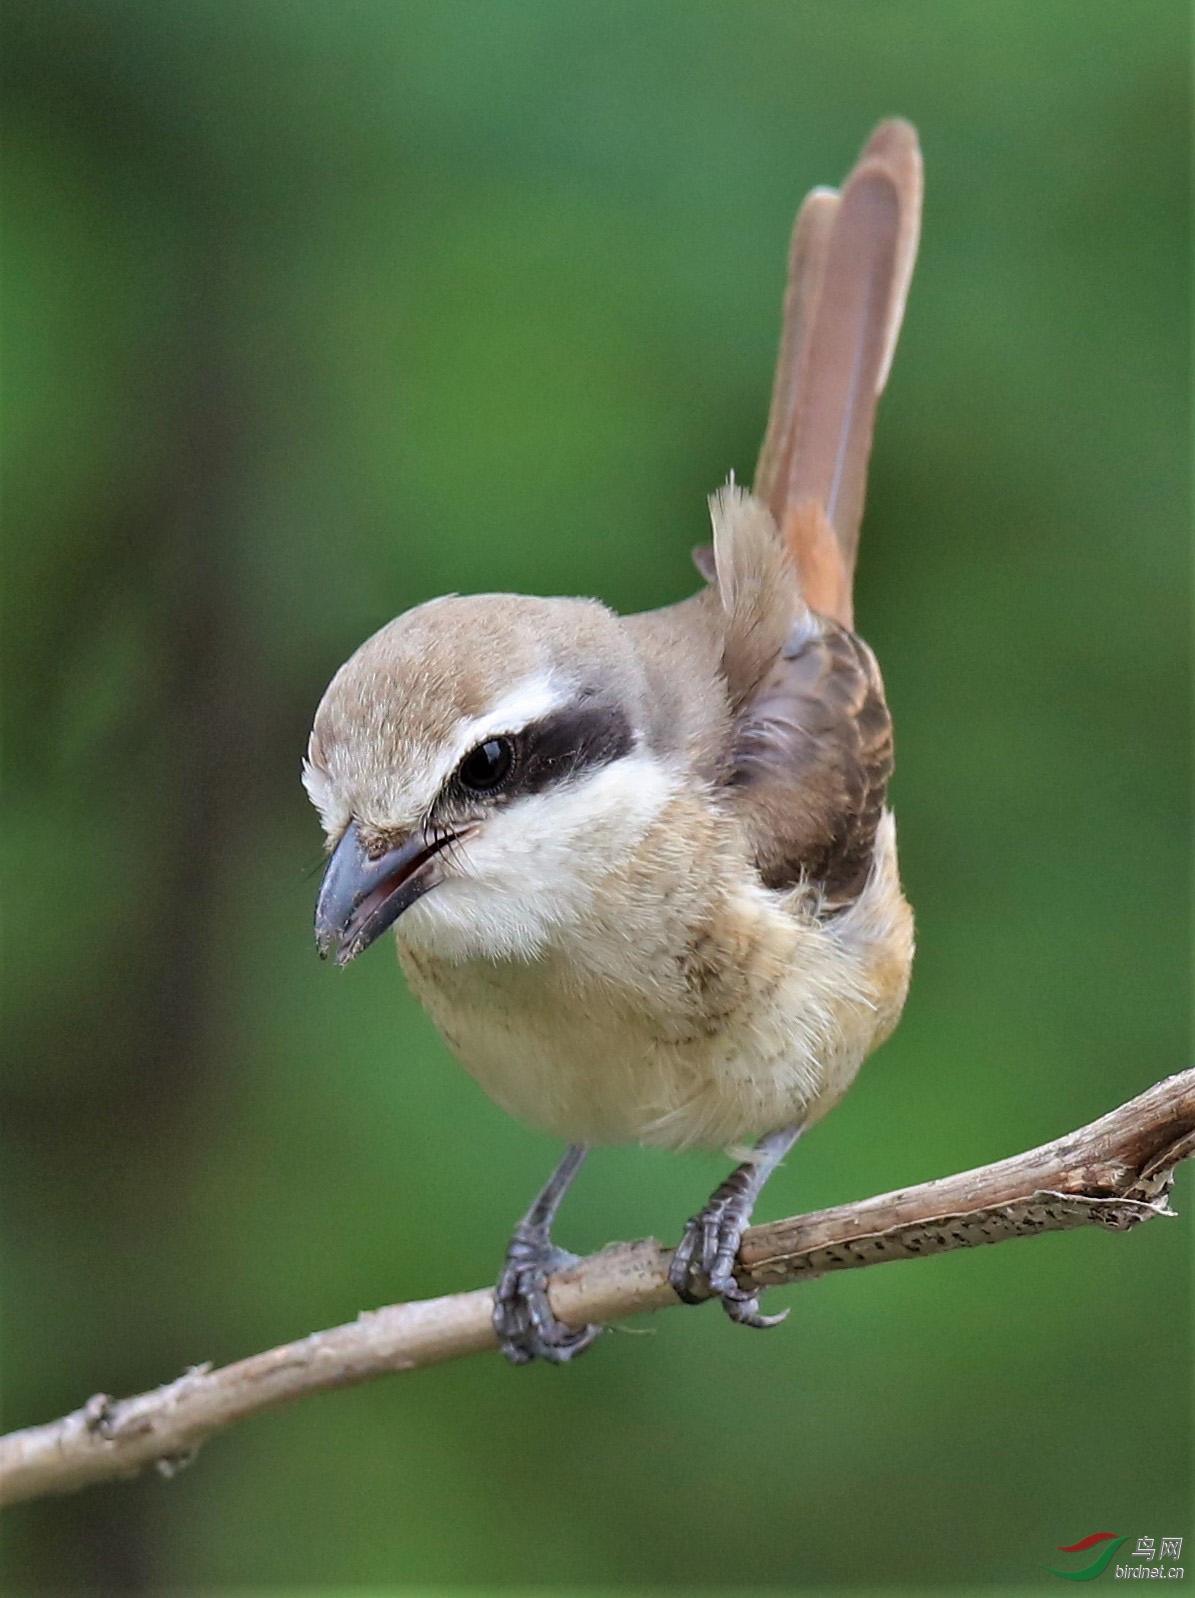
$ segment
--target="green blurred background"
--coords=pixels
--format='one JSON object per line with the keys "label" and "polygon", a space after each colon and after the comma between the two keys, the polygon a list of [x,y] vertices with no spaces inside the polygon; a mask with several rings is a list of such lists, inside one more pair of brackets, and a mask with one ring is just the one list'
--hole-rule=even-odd
{"label": "green blurred background", "polygon": [[[391,614],[446,589],[590,593],[632,609],[685,595],[709,489],[752,470],[769,394],[787,231],[805,189],[841,178],[876,119],[899,111],[920,125],[927,167],[926,227],[903,340],[879,423],[857,613],[884,666],[898,731],[897,808],[921,948],[906,1020],[846,1101],[771,1184],[762,1216],[829,1204],[1000,1157],[1079,1125],[1185,1063],[1188,8],[1177,0],[922,0],[918,3],[397,0],[8,0],[4,13],[5,947],[5,1423],[18,1426],[268,1346],[384,1302],[482,1284],[558,1149],[494,1109],[447,1056],[383,948],[342,974],[318,965],[309,936],[320,839],[297,778],[311,713],[333,668]],[[306,1402],[214,1440],[175,1482],[149,1477],[11,1513],[3,1548],[11,1590],[336,1585],[1010,1590],[1035,1584],[1057,1546],[1094,1531],[1191,1537],[1186,1273],[1195,1205],[1186,1173],[1184,1218],[1121,1238],[1091,1232],[842,1276],[774,1295],[794,1313],[767,1337],[679,1310],[559,1371],[478,1358]],[[594,1157],[567,1203],[559,1233],[578,1250],[649,1232],[672,1239],[726,1162],[623,1149]]]}

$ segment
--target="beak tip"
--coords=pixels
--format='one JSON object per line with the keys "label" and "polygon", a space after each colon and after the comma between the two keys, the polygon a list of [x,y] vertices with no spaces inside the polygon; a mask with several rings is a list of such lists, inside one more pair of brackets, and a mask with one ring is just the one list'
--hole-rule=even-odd
{"label": "beak tip", "polygon": [[449,839],[440,837],[429,842],[423,830],[419,828],[380,855],[371,856],[364,847],[355,822],[350,824],[336,845],[325,869],[314,918],[315,946],[320,957],[342,967],[351,962],[380,936],[413,903],[442,879],[436,857]]}

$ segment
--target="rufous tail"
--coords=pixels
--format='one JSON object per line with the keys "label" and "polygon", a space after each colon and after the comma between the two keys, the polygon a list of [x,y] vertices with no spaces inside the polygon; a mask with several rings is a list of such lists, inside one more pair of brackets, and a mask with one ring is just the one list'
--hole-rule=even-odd
{"label": "rufous tail", "polygon": [[915,129],[903,119],[889,119],[875,129],[840,191],[818,188],[808,193],[796,218],[790,248],[780,347],[766,432],[753,490],[770,508],[797,569],[806,603],[814,610],[850,628],[853,624],[852,588],[876,406],[887,379],[901,324],[919,238],[922,191],[922,162]]}

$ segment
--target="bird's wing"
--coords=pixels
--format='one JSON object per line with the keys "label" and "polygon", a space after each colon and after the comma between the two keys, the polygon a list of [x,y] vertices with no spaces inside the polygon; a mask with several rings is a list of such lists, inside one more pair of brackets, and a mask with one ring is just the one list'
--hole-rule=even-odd
{"label": "bird's wing", "polygon": [[712,501],[715,576],[726,627],[723,663],[733,719],[725,791],[746,832],[764,883],[779,889],[806,880],[820,886],[828,904],[850,902],[866,881],[892,763],[892,734],[880,673],[869,647],[853,634],[851,591],[876,403],[885,383],[904,309],[920,227],[921,165],[916,136],[909,124],[895,120],[879,125],[839,193],[815,189],[802,205],[793,231],[780,354],[754,497],[726,489]]}
{"label": "bird's wing", "polygon": [[724,798],[739,820],[763,882],[772,888],[787,888],[805,880],[819,887],[828,905],[849,903],[865,883],[892,763],[891,726],[878,667],[868,646],[845,627],[810,610],[801,600],[796,575],[766,506],[732,485],[711,498],[717,582],[702,597],[722,613],[722,674],[729,694],[730,721],[720,777]]}
{"label": "bird's wing", "polygon": [[747,832],[762,881],[771,888],[786,888],[806,880],[819,888],[829,906],[852,902],[866,881],[893,761],[891,722],[876,661],[869,647],[850,631],[811,613],[797,622],[761,688],[734,723],[728,795]]}

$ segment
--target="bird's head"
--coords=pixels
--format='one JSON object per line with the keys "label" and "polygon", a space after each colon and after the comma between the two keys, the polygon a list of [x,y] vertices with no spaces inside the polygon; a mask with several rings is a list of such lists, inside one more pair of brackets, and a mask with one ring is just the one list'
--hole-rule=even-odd
{"label": "bird's head", "polygon": [[401,937],[449,959],[530,957],[549,941],[555,928],[582,917],[604,878],[649,827],[670,790],[667,770],[645,749],[646,695],[643,672],[616,616],[594,601],[485,595],[437,599],[398,617],[362,645],[333,678],[317,712],[303,773],[306,790],[322,818],[329,854],[315,917],[319,952],[346,964],[402,916]]}

